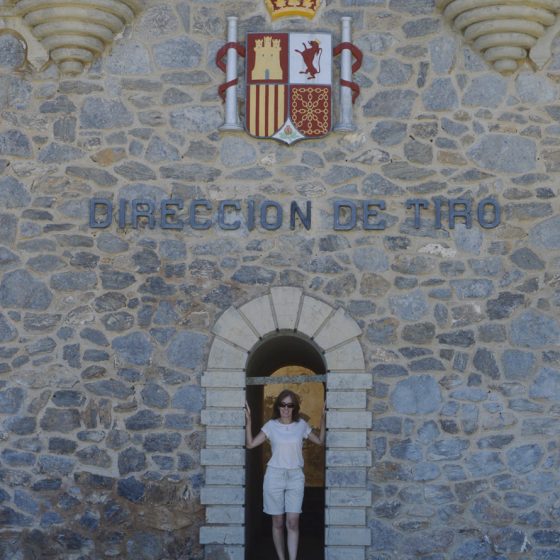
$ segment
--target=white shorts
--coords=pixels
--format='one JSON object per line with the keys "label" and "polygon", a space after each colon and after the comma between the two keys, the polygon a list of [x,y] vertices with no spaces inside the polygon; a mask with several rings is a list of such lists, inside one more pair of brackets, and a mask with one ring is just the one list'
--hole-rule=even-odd
{"label": "white shorts", "polygon": [[263,488],[263,508],[265,513],[272,515],[278,515],[286,513],[301,513],[304,490],[305,478],[302,468],[291,469],[279,468],[269,466],[266,470]]}

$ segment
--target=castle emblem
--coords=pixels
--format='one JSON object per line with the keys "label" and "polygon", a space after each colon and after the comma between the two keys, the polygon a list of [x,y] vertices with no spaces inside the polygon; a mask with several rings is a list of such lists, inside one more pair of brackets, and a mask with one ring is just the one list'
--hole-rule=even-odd
{"label": "castle emblem", "polygon": [[[351,43],[350,17],[342,17],[342,42],[334,48],[331,34],[322,32],[249,32],[244,45],[237,42],[237,17],[228,17],[228,41],[217,54],[216,63],[226,74],[226,82],[218,88],[225,103],[225,121],[220,130],[238,130],[242,128],[238,115],[237,84],[237,57],[246,58],[245,77],[246,90],[244,127],[249,134],[258,138],[271,138],[290,144],[299,140],[320,138],[328,134],[333,128],[337,131],[350,131],[355,129],[352,119],[352,105],[359,94],[359,86],[352,81],[352,74],[360,68],[362,56],[361,51]],[[303,15],[311,18],[319,4],[319,0],[266,0],[273,18],[288,15]],[[333,56],[341,55],[339,108],[337,124],[333,127]]]}

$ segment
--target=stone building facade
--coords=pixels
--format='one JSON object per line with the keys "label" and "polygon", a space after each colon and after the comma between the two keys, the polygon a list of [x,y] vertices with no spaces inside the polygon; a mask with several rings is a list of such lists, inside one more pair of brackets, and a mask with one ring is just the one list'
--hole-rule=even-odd
{"label": "stone building facade", "polygon": [[[495,13],[486,13],[484,0],[323,0],[314,18],[271,18],[263,0],[96,1],[68,5],[64,17],[35,11],[40,0],[0,1],[0,558],[242,560],[246,554],[247,456],[243,446],[244,404],[252,378],[271,364],[310,366],[327,390],[324,559],[333,560],[556,560],[560,559],[560,101],[560,51],[557,1],[497,0]],[[225,40],[228,16],[238,16],[240,41],[247,32],[328,31],[339,44],[341,17],[352,17],[352,39],[364,55],[354,79],[362,90],[352,110],[355,129],[289,145],[221,129],[225,112],[217,89],[226,79],[214,60]],[[239,112],[244,114],[243,61],[239,60]],[[73,34],[77,46],[61,48],[58,38]],[[333,123],[338,119],[338,84],[334,84]]]}

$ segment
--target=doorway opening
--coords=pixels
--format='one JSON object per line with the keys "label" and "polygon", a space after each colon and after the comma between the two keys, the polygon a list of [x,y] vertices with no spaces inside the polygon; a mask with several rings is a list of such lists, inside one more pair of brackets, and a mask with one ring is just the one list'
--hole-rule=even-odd
{"label": "doorway opening", "polygon": [[[262,471],[262,464],[245,450],[245,415],[243,404],[248,399],[259,416],[255,416],[253,428],[258,429],[258,419],[264,419],[264,385],[271,382],[271,375],[282,367],[297,366],[310,369],[314,379],[327,387],[328,407],[325,493],[328,501],[325,512],[326,529],[319,545],[306,560],[329,558],[363,560],[371,543],[371,531],[367,524],[367,510],[372,504],[372,492],[368,487],[367,471],[372,465],[372,454],[368,444],[368,431],[371,427],[372,415],[367,409],[367,392],[372,386],[372,374],[366,370],[364,355],[359,339],[363,333],[360,325],[341,307],[336,308],[292,286],[277,286],[237,307],[229,307],[212,326],[213,339],[201,383],[206,389],[205,407],[201,410],[201,423],[206,426],[206,443],[200,454],[206,477],[200,495],[201,504],[206,507],[206,522],[200,529],[199,537],[207,558],[255,559],[255,524],[261,522],[261,509],[255,504],[263,490],[254,473]],[[310,378],[298,375],[289,377],[291,382]],[[275,556],[261,553],[256,558],[266,560]],[[246,469],[253,462],[253,477]],[[246,547],[251,547],[251,553],[246,557]]]}
{"label": "doorway opening", "polygon": [[[287,388],[298,394],[301,400],[301,417],[318,430],[325,396],[326,368],[322,353],[311,339],[292,331],[279,331],[262,339],[250,352],[246,370],[246,397],[252,412],[253,428],[256,433],[271,416],[273,402],[280,391]],[[324,560],[325,498],[325,448],[305,441],[303,450],[305,479],[305,489],[300,526],[299,557],[309,560]],[[245,560],[259,560],[276,557],[272,541],[271,517],[262,512],[262,488],[265,468],[270,456],[270,446],[266,444],[246,452],[245,521],[245,539],[246,547]]]}

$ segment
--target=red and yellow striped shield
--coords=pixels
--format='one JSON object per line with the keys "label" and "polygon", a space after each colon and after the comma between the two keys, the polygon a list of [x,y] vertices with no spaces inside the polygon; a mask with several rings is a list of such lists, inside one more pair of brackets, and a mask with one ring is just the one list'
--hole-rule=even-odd
{"label": "red and yellow striped shield", "polygon": [[248,133],[257,137],[271,137],[282,127],[286,120],[287,114],[287,86],[282,84],[267,85],[259,84],[252,84],[248,86],[248,91],[246,108],[247,114],[246,119]]}

